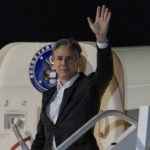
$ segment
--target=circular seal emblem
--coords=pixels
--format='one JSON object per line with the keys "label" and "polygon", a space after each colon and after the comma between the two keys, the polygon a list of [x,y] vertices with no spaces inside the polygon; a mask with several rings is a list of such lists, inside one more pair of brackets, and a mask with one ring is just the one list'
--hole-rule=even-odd
{"label": "circular seal emblem", "polygon": [[48,89],[49,89],[56,85],[57,81],[57,76],[55,68],[54,70],[54,65],[52,59],[52,57],[53,45],[48,45],[42,48],[38,51],[35,54],[32,59],[30,63],[29,70],[29,74],[31,82],[36,89],[41,93]]}

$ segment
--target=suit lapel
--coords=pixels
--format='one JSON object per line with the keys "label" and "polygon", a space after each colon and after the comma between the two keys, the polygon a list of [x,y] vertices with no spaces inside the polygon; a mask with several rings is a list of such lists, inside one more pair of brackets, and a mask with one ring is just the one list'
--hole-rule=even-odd
{"label": "suit lapel", "polygon": [[67,104],[67,102],[68,104],[71,97],[72,91],[73,93],[73,88],[69,88],[65,90],[64,93],[62,101],[60,108],[58,117],[57,122],[58,122],[60,118],[63,114],[63,111]]}
{"label": "suit lapel", "polygon": [[47,91],[47,94],[46,92],[43,98],[43,109],[42,110],[44,118],[47,120],[47,123],[53,124],[53,123],[48,117],[46,114],[46,107],[49,102],[50,104],[51,99],[57,88],[56,87],[56,86],[52,88]]}
{"label": "suit lapel", "polygon": [[57,88],[56,87],[56,86],[48,90],[46,94],[44,96],[43,106],[45,107],[51,100],[51,98],[55,92]]}
{"label": "suit lapel", "polygon": [[70,101],[71,99],[71,95],[72,97],[74,90],[75,85],[76,87],[76,83],[77,83],[86,76],[82,73],[81,72],[79,77],[75,82],[70,88],[65,89],[62,101],[60,108],[58,117],[57,122],[58,122],[63,115],[63,112],[65,108]]}

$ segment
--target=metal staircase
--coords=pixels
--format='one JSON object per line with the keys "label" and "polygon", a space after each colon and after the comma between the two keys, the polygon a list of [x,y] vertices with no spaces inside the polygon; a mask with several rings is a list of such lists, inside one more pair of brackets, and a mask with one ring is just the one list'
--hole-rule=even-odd
{"label": "metal staircase", "polygon": [[[138,122],[119,111],[113,110],[109,110],[95,116],[85,124],[67,139],[60,145],[57,148],[57,150],[64,150],[66,149],[79,138],[98,122],[100,120],[103,118],[110,116],[115,116],[119,117],[123,120],[131,124],[131,126],[107,148],[105,149],[108,150],[147,150],[149,149],[150,137],[150,107],[148,106],[143,106],[141,107],[140,108],[139,118]],[[29,150],[29,149],[22,139],[21,135],[17,127],[18,125],[13,124],[12,128],[22,148],[22,150]]]}

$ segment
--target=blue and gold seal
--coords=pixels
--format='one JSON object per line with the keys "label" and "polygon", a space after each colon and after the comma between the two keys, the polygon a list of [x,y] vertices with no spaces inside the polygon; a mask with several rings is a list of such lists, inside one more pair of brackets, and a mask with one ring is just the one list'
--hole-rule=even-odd
{"label": "blue and gold seal", "polygon": [[42,93],[43,92],[48,89],[49,89],[57,84],[57,76],[55,68],[54,70],[54,65],[52,59],[53,45],[48,45],[44,47],[43,47],[35,53],[35,54],[32,59],[30,63],[29,69],[29,73],[30,79],[33,85],[36,89]]}

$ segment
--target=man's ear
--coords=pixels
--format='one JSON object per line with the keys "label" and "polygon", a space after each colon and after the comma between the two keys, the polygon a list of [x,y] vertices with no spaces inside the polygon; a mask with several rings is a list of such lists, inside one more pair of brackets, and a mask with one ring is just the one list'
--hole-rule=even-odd
{"label": "man's ear", "polygon": [[50,58],[50,62],[53,66],[54,62],[54,56],[53,54]]}

